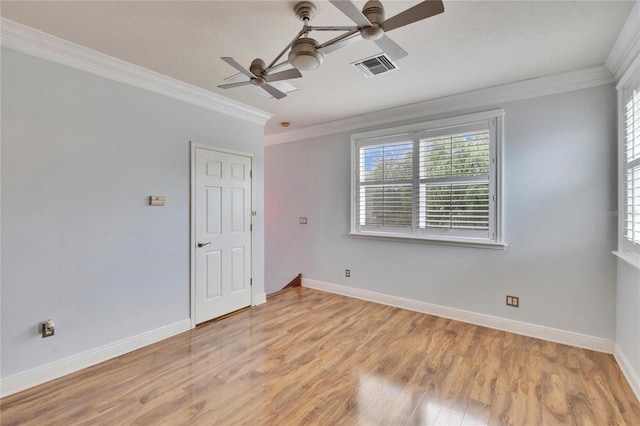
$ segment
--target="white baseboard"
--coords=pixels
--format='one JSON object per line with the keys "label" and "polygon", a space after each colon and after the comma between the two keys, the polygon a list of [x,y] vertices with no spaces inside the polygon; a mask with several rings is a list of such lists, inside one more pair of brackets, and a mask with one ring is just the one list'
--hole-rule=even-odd
{"label": "white baseboard", "polygon": [[266,303],[267,300],[265,292],[262,292],[255,295],[253,306],[254,304],[254,306]]}
{"label": "white baseboard", "polygon": [[628,359],[624,354],[619,346],[616,342],[614,356],[622,372],[630,386],[634,392],[640,402],[640,377],[631,365]]}
{"label": "white baseboard", "polygon": [[187,319],[125,339],[43,366],[0,380],[0,397],[4,397],[52,380],[141,348],[189,330],[191,326],[191,319]]}
{"label": "white baseboard", "polygon": [[409,310],[438,316],[473,324],[536,338],[610,354],[614,353],[615,342],[611,340],[533,324],[462,310],[384,294],[310,279],[302,278],[302,285],[306,287],[369,301],[397,307]]}

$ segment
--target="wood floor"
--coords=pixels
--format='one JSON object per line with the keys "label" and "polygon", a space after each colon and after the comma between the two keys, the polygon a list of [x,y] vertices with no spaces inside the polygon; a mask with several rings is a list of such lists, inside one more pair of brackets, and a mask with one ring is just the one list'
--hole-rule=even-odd
{"label": "wood floor", "polygon": [[640,424],[640,405],[623,377],[612,356],[303,288],[275,296],[266,304],[62,378],[0,400],[2,425],[26,424],[39,425],[316,425],[426,425],[491,424],[538,425],[570,424],[579,425]]}

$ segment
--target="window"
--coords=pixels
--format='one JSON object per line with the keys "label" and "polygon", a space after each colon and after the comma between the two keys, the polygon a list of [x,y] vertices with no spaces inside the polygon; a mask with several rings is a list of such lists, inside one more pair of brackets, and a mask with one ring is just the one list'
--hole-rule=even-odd
{"label": "window", "polygon": [[635,83],[623,91],[622,124],[623,128],[622,171],[622,198],[623,202],[621,226],[623,243],[621,249],[630,253],[640,254],[640,91],[639,84]]}
{"label": "window", "polygon": [[379,131],[353,135],[353,194],[351,235],[384,238],[399,238],[463,244],[475,244],[502,247],[500,227],[500,146],[503,111],[499,110]]}

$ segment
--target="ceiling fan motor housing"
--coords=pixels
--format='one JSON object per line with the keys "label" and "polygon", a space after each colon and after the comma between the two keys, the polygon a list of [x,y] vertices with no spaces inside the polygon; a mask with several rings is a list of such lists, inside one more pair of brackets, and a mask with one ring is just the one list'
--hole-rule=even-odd
{"label": "ceiling fan motor housing", "polygon": [[385,16],[383,7],[379,0],[370,0],[365,5],[362,11],[363,15],[373,24],[369,27],[362,28],[361,33],[362,37],[367,40],[376,40],[382,37],[384,33],[383,29],[380,25],[384,20]]}
{"label": "ceiling fan motor housing", "polygon": [[251,73],[258,77],[262,75],[264,70],[266,66],[266,64],[262,59],[258,58],[253,60],[251,64],[249,69]]}

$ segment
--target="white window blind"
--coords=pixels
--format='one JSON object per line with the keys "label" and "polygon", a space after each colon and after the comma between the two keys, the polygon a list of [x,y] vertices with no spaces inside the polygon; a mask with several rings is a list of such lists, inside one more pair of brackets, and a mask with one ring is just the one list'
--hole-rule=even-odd
{"label": "white window blind", "polygon": [[459,242],[501,244],[499,229],[498,138],[500,134],[502,111],[484,113],[353,136],[354,172],[352,219],[352,235],[392,237]]}
{"label": "white window blind", "polygon": [[360,148],[360,191],[359,225],[366,226],[403,228],[412,228],[412,206],[413,200],[412,193],[413,171],[413,142],[410,140],[403,142],[371,145]]}
{"label": "white window blind", "polygon": [[624,105],[623,129],[624,137],[624,162],[625,166],[624,175],[624,225],[623,234],[626,241],[626,249],[640,254],[640,92],[636,88],[635,90],[630,90]]}
{"label": "white window blind", "polygon": [[419,209],[421,229],[435,228],[489,230],[490,181],[489,173],[491,160],[490,153],[490,133],[487,128],[470,132],[445,135],[427,138],[420,141],[420,200]]}

